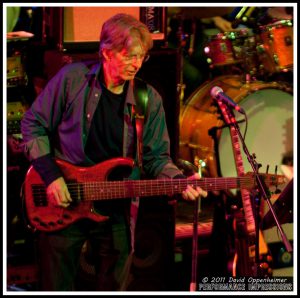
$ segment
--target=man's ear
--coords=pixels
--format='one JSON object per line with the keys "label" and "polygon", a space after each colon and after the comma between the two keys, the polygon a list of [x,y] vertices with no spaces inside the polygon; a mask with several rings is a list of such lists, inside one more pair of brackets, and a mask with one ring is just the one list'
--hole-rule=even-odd
{"label": "man's ear", "polygon": [[107,49],[103,49],[102,52],[102,57],[107,61],[111,60],[112,52],[112,51]]}

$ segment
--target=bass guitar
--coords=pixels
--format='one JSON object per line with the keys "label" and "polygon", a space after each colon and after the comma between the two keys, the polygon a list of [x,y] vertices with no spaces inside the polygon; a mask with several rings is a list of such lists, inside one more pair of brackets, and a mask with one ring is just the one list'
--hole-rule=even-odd
{"label": "bass guitar", "polygon": [[[105,221],[108,218],[96,212],[93,207],[93,202],[101,200],[126,199],[137,197],[147,197],[163,195],[171,196],[182,193],[188,185],[199,186],[205,190],[209,191],[214,190],[237,189],[241,188],[252,189],[255,185],[255,179],[252,173],[248,173],[240,177],[226,178],[202,178],[198,180],[182,179],[126,180],[109,181],[113,173],[127,172],[132,170],[134,166],[134,161],[129,158],[114,158],[90,167],[79,167],[62,160],[56,160],[57,164],[61,169],[72,199],[73,201],[69,207],[65,208],[52,204],[47,198],[45,185],[39,175],[31,165],[26,175],[24,185],[24,197],[27,216],[31,227],[38,230],[51,232],[64,228],[82,218],[88,218],[97,222]],[[267,174],[263,176],[267,185],[277,185],[285,182],[284,176]]]}

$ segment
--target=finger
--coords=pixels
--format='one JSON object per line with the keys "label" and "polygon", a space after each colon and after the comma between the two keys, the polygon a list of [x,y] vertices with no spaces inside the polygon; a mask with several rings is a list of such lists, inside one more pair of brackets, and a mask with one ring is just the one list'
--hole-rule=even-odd
{"label": "finger", "polygon": [[188,200],[188,196],[186,191],[183,191],[182,194],[183,199]]}
{"label": "finger", "polygon": [[195,197],[188,191],[186,190],[182,192],[182,197],[187,201],[191,201],[195,200]]}
{"label": "finger", "polygon": [[194,199],[199,196],[199,192],[194,188],[192,187],[194,186],[188,185],[187,189],[189,194],[194,198],[192,199]]}
{"label": "finger", "polygon": [[70,194],[67,188],[65,190],[65,195],[67,202],[70,202],[68,203],[72,202],[72,199]]}
{"label": "finger", "polygon": [[57,203],[57,205],[62,206],[64,204],[64,200],[62,194],[61,196],[60,192],[55,192],[54,195],[55,195],[55,199]]}
{"label": "finger", "polygon": [[62,191],[54,190],[50,188],[48,192],[47,192],[49,199],[55,206],[68,207],[69,204],[65,198],[65,195],[61,192]]}
{"label": "finger", "polygon": [[208,192],[199,187],[197,187],[197,191],[201,197],[206,198],[208,196]]}
{"label": "finger", "polygon": [[196,199],[197,195],[195,192],[195,191],[191,186],[187,186],[186,190],[184,192],[184,199],[189,200],[187,201],[192,201]]}
{"label": "finger", "polygon": [[59,191],[58,194],[59,197],[59,201],[58,205],[63,207],[67,207],[71,204],[70,203],[67,198],[65,194],[65,192],[61,191]]}
{"label": "finger", "polygon": [[55,195],[55,193],[52,189],[52,187],[48,187],[47,190],[47,197],[50,204],[57,206],[59,202],[58,199],[59,199],[57,195]]}

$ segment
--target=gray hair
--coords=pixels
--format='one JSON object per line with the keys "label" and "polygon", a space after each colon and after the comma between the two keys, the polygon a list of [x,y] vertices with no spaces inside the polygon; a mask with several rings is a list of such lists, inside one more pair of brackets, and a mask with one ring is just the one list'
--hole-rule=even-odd
{"label": "gray hair", "polygon": [[120,51],[124,48],[129,47],[133,39],[136,38],[140,39],[144,48],[145,48],[146,52],[153,47],[153,42],[151,34],[148,29],[147,26],[132,16],[124,13],[120,13],[115,15],[109,19],[103,24],[100,36],[99,55],[101,58],[103,49],[113,50],[116,51]]}

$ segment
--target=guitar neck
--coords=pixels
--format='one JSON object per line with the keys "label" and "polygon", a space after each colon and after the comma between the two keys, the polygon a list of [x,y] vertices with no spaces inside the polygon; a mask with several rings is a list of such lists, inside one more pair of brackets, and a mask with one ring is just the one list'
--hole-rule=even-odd
{"label": "guitar neck", "polygon": [[[116,173],[120,174],[120,168],[127,173],[128,168],[132,169],[134,162],[132,159],[124,158],[114,158],[90,167],[79,167],[61,160],[56,160],[57,164],[61,169],[73,202],[71,208],[59,208],[49,201],[46,192],[46,187],[40,176],[32,166],[28,170],[24,184],[26,209],[31,226],[39,230],[46,231],[52,231],[61,229],[82,218],[87,218],[99,222],[107,220],[107,216],[103,216],[94,212],[93,201],[139,197],[156,197],[162,195],[166,195],[171,196],[176,194],[180,194],[186,189],[188,185],[198,186],[208,191],[215,190],[221,190],[239,188],[252,189],[255,184],[253,173],[248,173],[240,177],[228,178],[205,178],[198,180],[185,179],[143,180],[109,180],[109,178],[116,177],[111,175],[117,169]],[[283,180],[283,176],[267,174],[265,178],[265,184],[279,184]]]}
{"label": "guitar neck", "polygon": [[[165,195],[171,196],[177,194],[181,194],[187,187],[187,185],[198,186],[207,191],[212,191],[234,189],[252,189],[256,182],[253,173],[249,172],[238,177],[222,177],[195,179],[196,180],[186,179],[165,179],[143,180],[107,180],[108,173],[121,166],[132,166],[132,159],[117,158],[106,161],[91,167],[78,167],[60,160],[56,161],[63,173],[70,193],[73,200],[80,201],[88,201],[105,200],[122,198],[143,197]],[[25,187],[28,193],[27,196],[32,196],[41,201],[46,197],[46,187],[38,173],[31,167],[28,171],[25,182]],[[283,176],[269,174],[263,176],[267,185],[281,184],[284,178]]]}
{"label": "guitar neck", "polygon": [[[67,185],[72,198],[76,198],[78,200],[92,201],[116,199],[121,198],[142,197],[164,195],[170,195],[181,194],[183,190],[185,190],[188,185],[198,186],[208,191],[215,190],[221,190],[241,188],[252,188],[254,185],[254,179],[250,175],[241,177],[227,178],[217,177],[219,178],[204,178],[199,180],[181,179],[168,179],[146,180],[109,181],[103,181],[74,183],[70,182]],[[45,192],[45,188],[43,184],[34,184],[32,187],[33,193],[36,197],[40,192],[40,194]]]}
{"label": "guitar neck", "polygon": [[[243,206],[243,210],[244,210],[247,227],[248,234],[254,234],[255,232],[255,221],[249,191],[245,189],[241,189],[241,194]],[[240,146],[239,141],[239,137],[235,128],[231,124],[230,127],[230,135],[231,137],[234,156],[237,172],[238,176],[242,176],[244,173],[244,169],[242,155]],[[225,105],[221,104],[221,109],[226,122],[230,124],[231,123],[229,115],[227,113],[227,108]]]}

